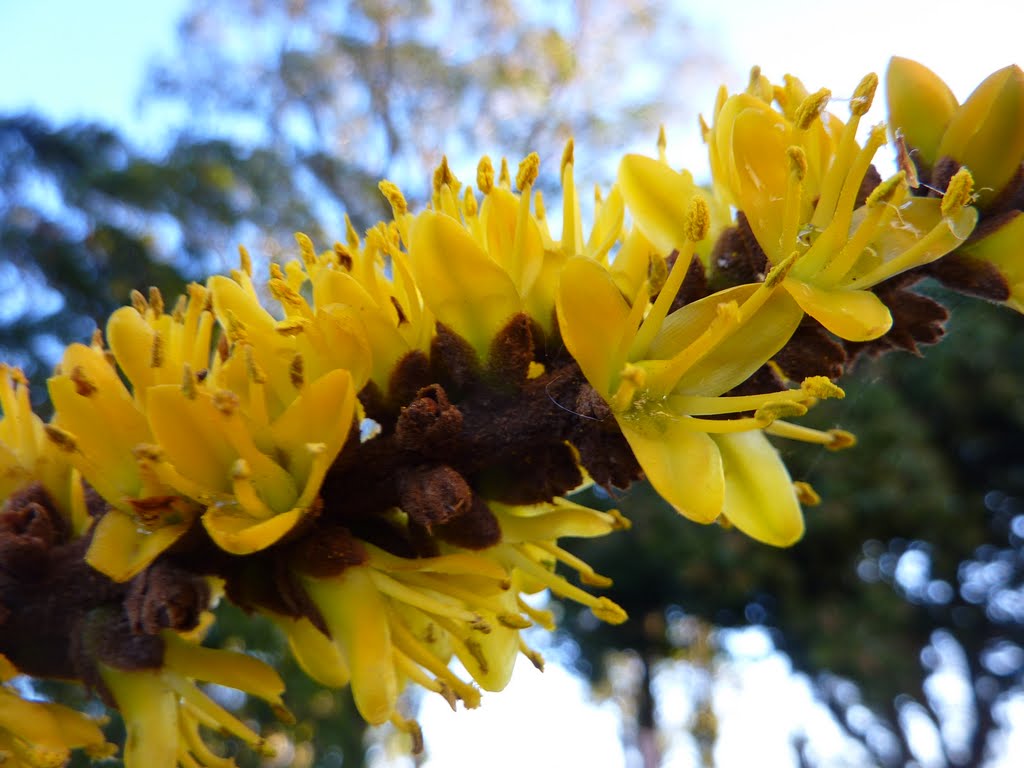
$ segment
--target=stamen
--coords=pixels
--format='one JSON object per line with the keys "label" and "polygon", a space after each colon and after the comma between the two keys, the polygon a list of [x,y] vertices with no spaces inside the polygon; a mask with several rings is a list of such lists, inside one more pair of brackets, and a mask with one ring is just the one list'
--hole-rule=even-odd
{"label": "stamen", "polygon": [[479,706],[480,700],[479,690],[459,678],[450,671],[445,663],[440,660],[427,648],[423,645],[401,621],[393,616],[389,622],[393,644],[414,662],[425,669],[449,687],[464,703],[466,707],[471,709]]}
{"label": "stamen", "polygon": [[449,617],[455,620],[469,624],[473,628],[486,634],[490,632],[490,628],[480,615],[458,606],[446,603],[417,590],[378,570],[372,568],[367,570],[375,586],[381,593],[433,615],[439,617]]}
{"label": "stamen", "polygon": [[554,556],[557,560],[569,566],[578,572],[581,580],[585,585],[600,588],[607,588],[613,586],[613,580],[598,573],[586,562],[550,541],[536,541],[534,545]]}
{"label": "stamen", "polygon": [[231,475],[233,492],[243,510],[250,516],[258,520],[266,520],[275,516],[275,512],[261,499],[252,481],[252,473],[249,464],[243,459],[237,459],[232,466]]}
{"label": "stamen", "polygon": [[153,313],[154,319],[158,319],[164,314],[165,304],[161,293],[158,287],[154,286],[149,286],[149,303]]}
{"label": "stamen", "polygon": [[381,180],[378,185],[379,190],[388,201],[391,206],[393,214],[396,219],[405,215],[408,211],[408,204],[403,194],[398,186],[389,180]]}
{"label": "stamen", "polygon": [[[743,324],[748,315],[742,311],[735,300],[717,304],[716,314],[704,332],[667,362],[664,366],[653,372],[649,378],[648,388],[654,396],[663,396],[669,394],[685,373]],[[763,286],[755,292],[754,297],[760,291],[765,290]]]}
{"label": "stamen", "polygon": [[954,215],[962,208],[970,204],[973,199],[973,178],[969,170],[965,167],[961,167],[951,178],[941,202],[940,211],[943,217],[948,217]]}
{"label": "stamen", "polygon": [[397,712],[393,712],[390,717],[390,722],[399,730],[410,735],[412,740],[411,753],[414,755],[419,755],[423,752],[424,746],[422,731],[418,723],[414,720],[407,720],[400,717]]}
{"label": "stamen", "polygon": [[532,186],[538,176],[540,160],[539,155],[535,152],[531,152],[527,157],[522,160],[517,170],[516,185],[521,193],[528,194],[527,186]]}
{"label": "stamen", "polygon": [[813,488],[810,484],[802,481],[794,481],[793,486],[799,502],[805,506],[815,506],[821,503],[821,497]]}
{"label": "stamen", "polygon": [[130,294],[131,306],[145,318],[148,308],[148,304],[142,293],[133,289]]}
{"label": "stamen", "polygon": [[610,624],[621,624],[628,618],[624,610],[606,597],[598,598],[572,585],[563,578],[548,570],[526,554],[520,545],[498,545],[496,554],[508,560],[509,564],[522,570],[524,574],[544,584],[554,593],[562,597],[573,600],[589,608],[596,617]]}
{"label": "stamen", "polygon": [[543,656],[538,652],[527,645],[521,637],[518,640],[518,646],[519,650],[531,663],[538,671],[544,672],[545,662]]}
{"label": "stamen", "polygon": [[803,182],[807,172],[807,159],[806,154],[800,146],[790,146],[787,150],[787,155],[789,162],[789,170],[783,218],[783,230],[779,255],[792,253],[796,250],[802,210]]}
{"label": "stamen", "polygon": [[484,196],[489,195],[493,187],[494,181],[494,168],[492,163],[490,157],[485,155],[480,160],[477,167],[476,182],[477,187]]}
{"label": "stamen", "polygon": [[554,614],[550,611],[533,607],[528,604],[522,597],[517,595],[516,599],[519,609],[528,616],[537,625],[548,631],[554,631],[556,627]]}
{"label": "stamen", "polygon": [[240,266],[241,270],[251,277],[252,273],[253,273],[252,262],[249,252],[244,245],[239,244],[238,249]]}
{"label": "stamen", "polygon": [[824,110],[828,103],[831,97],[831,92],[827,89],[821,89],[808,97],[798,106],[794,118],[795,128],[800,131],[806,131],[820,115]]}
{"label": "stamen", "polygon": [[854,435],[844,430],[836,429],[822,431],[782,421],[777,421],[765,428],[765,432],[774,436],[822,445],[831,450],[841,450],[856,445],[856,439]]}

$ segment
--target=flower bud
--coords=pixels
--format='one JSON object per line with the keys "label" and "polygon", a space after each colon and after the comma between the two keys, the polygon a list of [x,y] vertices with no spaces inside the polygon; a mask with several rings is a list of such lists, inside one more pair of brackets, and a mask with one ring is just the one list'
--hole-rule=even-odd
{"label": "flower bud", "polygon": [[928,68],[910,59],[893,57],[890,61],[886,76],[890,125],[893,132],[903,136],[907,144],[914,152],[914,157],[923,172],[928,172],[940,156],[938,149],[946,128],[956,112],[958,106],[956,98],[944,81]]}

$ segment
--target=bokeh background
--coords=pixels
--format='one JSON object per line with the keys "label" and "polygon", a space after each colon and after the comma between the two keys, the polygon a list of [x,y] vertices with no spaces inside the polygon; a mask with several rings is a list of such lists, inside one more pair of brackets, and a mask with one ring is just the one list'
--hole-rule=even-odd
{"label": "bokeh background", "polygon": [[[343,236],[346,213],[360,230],[387,213],[376,180],[394,179],[412,201],[422,201],[443,151],[457,174],[470,179],[481,153],[516,161],[533,149],[542,154],[542,189],[553,203],[561,147],[574,136],[580,188],[611,183],[622,150],[653,152],[659,124],[665,126],[671,163],[707,173],[696,116],[710,111],[719,82],[740,90],[755,63],[774,81],[791,71],[813,89],[827,85],[840,103],[868,71],[882,73],[891,54],[917,58],[943,76],[962,100],[988,72],[1021,60],[1024,11],[1017,2],[664,2],[625,0],[448,2],[423,0],[152,0],[148,2],[0,1],[0,356],[31,374],[37,396],[64,343],[82,339],[135,288],[156,285],[167,295],[234,265],[236,245],[245,244],[261,264],[292,256],[297,229],[323,247]],[[388,729],[364,729],[345,692],[322,690],[297,673],[271,629],[226,608],[210,641],[249,650],[282,665],[298,723],[286,728],[230,691],[215,692],[225,704],[263,723],[280,755],[267,766],[630,766],[1015,766],[1024,762],[1024,320],[1008,310],[947,296],[933,289],[954,310],[945,341],[918,357],[902,354],[863,363],[845,386],[849,397],[814,409],[818,425],[851,428],[861,439],[855,449],[836,455],[785,448],[794,477],[810,481],[826,500],[808,512],[808,536],[790,551],[771,550],[718,527],[703,528],[677,518],[643,487],[592,503],[620,508],[637,523],[631,532],[574,549],[616,582],[608,594],[630,612],[630,622],[612,629],[566,606],[559,635],[531,637],[550,661],[542,676],[527,663],[504,694],[486,696],[479,711],[451,713],[440,700],[408,700],[426,730],[426,754],[416,759],[402,755]],[[73,690],[40,688],[38,694],[75,697]],[[883,93],[872,115],[884,120]]]}

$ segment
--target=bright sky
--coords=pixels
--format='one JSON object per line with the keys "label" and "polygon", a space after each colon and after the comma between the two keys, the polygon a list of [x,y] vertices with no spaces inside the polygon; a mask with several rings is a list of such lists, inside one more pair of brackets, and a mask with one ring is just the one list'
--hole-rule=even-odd
{"label": "bright sky", "polygon": [[[882,74],[892,53],[917,59],[943,76],[962,100],[986,74],[1011,63],[1023,63],[1024,2],[1017,0],[858,0],[848,3],[795,0],[721,0],[691,3],[699,34],[716,42],[733,71],[730,88],[743,88],[750,66],[757,63],[774,82],[788,71],[799,76],[809,88],[829,87],[838,98],[851,93],[861,77],[871,70]],[[135,104],[150,59],[158,53],[172,53],[176,24],[189,0],[120,1],[0,0],[0,73],[0,113],[32,109],[59,122],[85,118],[114,123],[138,140],[157,141],[164,137],[157,117],[140,120]],[[431,756],[428,766],[483,764],[517,766],[583,763],[594,768],[617,768],[628,763],[618,744],[615,719],[604,706],[582,710],[579,703],[586,695],[580,684],[556,668],[540,676],[527,664],[503,696],[487,696],[482,711],[448,717],[441,703],[428,705],[422,714]],[[737,743],[758,743],[757,766],[792,766],[784,729],[814,717],[805,685],[791,676],[782,659],[765,648],[758,650],[755,632],[753,653],[741,650],[732,668],[736,682],[717,695],[723,709],[722,732],[739,734]],[[669,131],[669,151],[674,164],[703,151],[691,126]],[[750,765],[748,750],[719,749],[719,768]],[[573,745],[569,755],[537,750],[537,744]],[[668,755],[672,766],[693,764],[686,750]],[[714,84],[698,109],[709,112]],[[1013,752],[1024,752],[1019,731]],[[469,730],[483,735],[483,739],[464,738]],[[837,738],[820,728],[828,743]],[[577,749],[581,743],[591,752],[585,756]],[[1017,704],[1015,722],[1024,720]],[[881,121],[883,109],[871,113]]]}

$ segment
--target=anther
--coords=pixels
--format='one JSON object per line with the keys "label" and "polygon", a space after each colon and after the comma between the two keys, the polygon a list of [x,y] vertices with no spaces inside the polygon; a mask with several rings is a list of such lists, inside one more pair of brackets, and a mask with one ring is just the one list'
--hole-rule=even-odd
{"label": "anther", "polygon": [[866,206],[873,207],[882,204],[887,204],[893,201],[897,194],[907,183],[905,171],[901,170],[895,174],[877,185],[868,196],[866,200]]}
{"label": "anther", "polygon": [[842,450],[856,445],[856,436],[847,431],[839,429],[832,429],[827,432],[831,439],[829,443],[825,446],[828,450],[835,451]]}
{"label": "anther", "polygon": [[69,453],[75,453],[78,449],[77,442],[75,438],[71,433],[51,424],[44,424],[44,430],[47,437],[59,450]]}
{"label": "anther", "polygon": [[157,286],[149,286],[149,303],[155,317],[159,317],[164,313],[165,305],[162,294]]}
{"label": "anther", "polygon": [[536,152],[532,152],[521,161],[517,170],[516,183],[517,188],[522,192],[528,185],[532,185],[538,176],[540,160],[539,156]]}
{"label": "anther", "polygon": [[950,180],[940,206],[941,214],[945,217],[953,215],[973,201],[973,178],[969,170],[962,166]]}
{"label": "anther", "polygon": [[706,237],[710,227],[710,211],[707,203],[702,196],[698,194],[693,197],[687,212],[686,231],[688,239],[693,242],[699,242]]}
{"label": "anther", "polygon": [[239,398],[235,393],[229,390],[220,390],[213,395],[212,402],[213,406],[222,414],[227,417],[231,416],[237,411],[239,404]]}
{"label": "anther", "polygon": [[316,254],[315,247],[311,239],[304,233],[300,232],[296,232],[294,236],[300,248],[300,253],[304,263],[308,264],[312,264],[316,262]]}
{"label": "anther", "polygon": [[817,399],[841,399],[845,397],[845,391],[825,376],[812,376],[804,379],[801,385],[801,390],[808,396]]}
{"label": "anther", "polygon": [[491,160],[489,156],[485,155],[480,160],[477,167],[476,182],[477,187],[483,195],[487,195],[491,192],[494,182],[494,168]]}
{"label": "anther", "polygon": [[252,261],[249,253],[245,246],[240,244],[238,247],[240,268],[245,273],[251,277],[252,275]]}
{"label": "anther", "polygon": [[378,185],[379,190],[388,201],[391,206],[394,217],[404,216],[408,211],[407,201],[398,186],[389,180],[381,180]]}
{"label": "anther", "polygon": [[130,294],[131,303],[133,307],[139,314],[144,316],[149,307],[147,302],[142,293],[137,290],[133,289]]}
{"label": "anther", "polygon": [[793,145],[787,148],[787,157],[789,161],[789,171],[797,180],[802,182],[805,179],[808,167],[806,154],[802,147]]}
{"label": "anther", "polygon": [[564,176],[566,166],[574,164],[574,138],[569,138],[564,147],[560,163],[560,175]]}
{"label": "anther", "polygon": [[820,90],[806,97],[797,108],[794,119],[795,127],[799,130],[807,130],[820,115],[824,110],[831,96],[831,92],[827,89],[820,89]]}
{"label": "anther", "polygon": [[810,484],[803,481],[794,481],[793,486],[798,500],[802,505],[809,506],[815,506],[821,503],[821,497]]}
{"label": "anther", "polygon": [[70,376],[71,381],[74,383],[77,394],[84,397],[89,397],[97,391],[96,385],[89,379],[82,366],[76,365],[72,370]]}
{"label": "anther", "polygon": [[870,73],[861,80],[856,89],[850,103],[850,111],[852,116],[861,116],[868,112],[872,104],[875,93],[879,80],[877,74]]}

